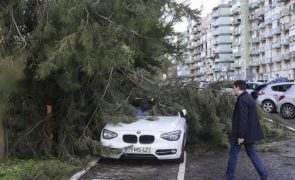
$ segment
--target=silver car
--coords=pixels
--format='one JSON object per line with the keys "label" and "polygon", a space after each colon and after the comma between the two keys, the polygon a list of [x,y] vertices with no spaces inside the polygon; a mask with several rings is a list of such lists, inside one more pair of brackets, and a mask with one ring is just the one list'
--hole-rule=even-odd
{"label": "silver car", "polygon": [[257,103],[262,106],[263,110],[270,113],[275,111],[280,96],[293,85],[295,85],[295,82],[281,82],[283,83],[278,83],[270,84],[260,91],[256,100]]}
{"label": "silver car", "polygon": [[287,119],[291,119],[295,118],[295,85],[292,85],[290,88],[279,97],[279,101],[277,105],[277,110],[283,117]]}

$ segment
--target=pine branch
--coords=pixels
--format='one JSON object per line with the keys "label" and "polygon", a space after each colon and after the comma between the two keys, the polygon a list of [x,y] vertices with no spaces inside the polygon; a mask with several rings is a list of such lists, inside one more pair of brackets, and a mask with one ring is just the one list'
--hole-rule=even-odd
{"label": "pine branch", "polygon": [[31,133],[42,123],[48,120],[48,118],[46,118],[44,119],[39,121],[34,125],[28,128],[22,133],[14,144],[11,149],[12,151],[15,147],[15,146],[19,144],[21,140],[23,140],[25,138]]}
{"label": "pine branch", "polygon": [[[94,117],[94,116],[97,112],[99,108],[100,107],[101,107],[100,103],[98,103],[93,113],[92,114],[91,118],[90,119],[85,127],[83,131],[83,133],[80,137],[79,140],[83,135],[85,138],[86,133],[86,129],[87,129],[90,123]],[[110,73],[109,75],[108,82],[106,86],[103,94],[101,98],[100,99],[101,102],[104,98],[106,94],[107,90],[108,88],[109,90],[110,83],[112,76],[113,72],[113,68],[112,68]]]}
{"label": "pine branch", "polygon": [[11,12],[12,18],[12,20],[16,28],[19,35],[24,43],[24,45],[22,49],[20,50],[22,50],[26,47],[27,43],[25,39],[22,35],[16,22],[14,18],[13,9],[12,10],[12,14]]}
{"label": "pine branch", "polygon": [[[118,26],[116,23],[109,18],[95,12],[93,12],[93,13],[102,19],[110,23],[110,24]],[[131,33],[132,34],[144,39],[151,39],[151,38],[143,36],[136,31],[131,29],[132,30],[124,29],[127,31]]]}

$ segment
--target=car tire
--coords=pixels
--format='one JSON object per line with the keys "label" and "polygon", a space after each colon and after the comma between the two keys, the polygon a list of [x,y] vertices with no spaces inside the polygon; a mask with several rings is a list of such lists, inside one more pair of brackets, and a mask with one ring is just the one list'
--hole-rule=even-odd
{"label": "car tire", "polygon": [[273,101],[269,100],[265,100],[264,102],[263,100],[262,107],[265,112],[271,113],[274,112],[276,108],[275,109],[275,105]]}
{"label": "car tire", "polygon": [[185,134],[184,136],[181,150],[181,154],[180,158],[179,158],[175,160],[177,164],[178,163],[183,163],[184,161],[184,150],[186,138],[185,140]]}
{"label": "car tire", "polygon": [[283,117],[283,118],[287,119],[291,119],[295,118],[295,107],[291,104],[283,104],[280,109],[280,112]]}

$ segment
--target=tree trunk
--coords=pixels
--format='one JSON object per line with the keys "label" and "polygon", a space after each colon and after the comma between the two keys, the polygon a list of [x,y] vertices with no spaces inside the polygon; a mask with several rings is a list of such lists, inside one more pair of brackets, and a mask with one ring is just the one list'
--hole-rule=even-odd
{"label": "tree trunk", "polygon": [[0,119],[0,161],[4,160],[5,156],[6,148],[6,134],[4,126],[4,123],[1,117]]}

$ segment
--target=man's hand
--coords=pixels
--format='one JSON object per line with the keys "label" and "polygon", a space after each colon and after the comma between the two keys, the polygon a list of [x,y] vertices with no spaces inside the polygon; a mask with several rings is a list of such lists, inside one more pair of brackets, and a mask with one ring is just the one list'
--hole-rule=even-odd
{"label": "man's hand", "polygon": [[244,141],[244,139],[242,138],[238,138],[238,144],[241,145]]}

